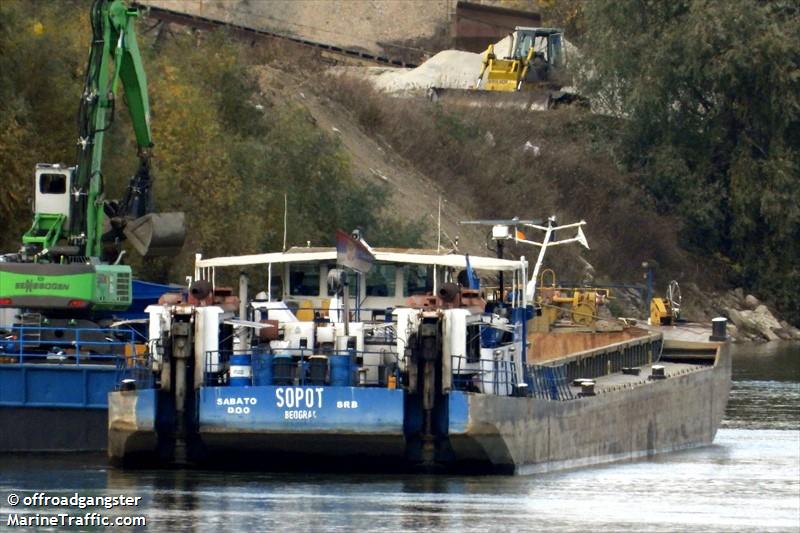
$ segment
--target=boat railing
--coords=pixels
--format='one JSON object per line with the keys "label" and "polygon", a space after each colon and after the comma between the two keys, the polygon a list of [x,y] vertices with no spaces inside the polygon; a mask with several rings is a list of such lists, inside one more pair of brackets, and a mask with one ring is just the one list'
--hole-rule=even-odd
{"label": "boat railing", "polygon": [[[356,308],[350,305],[349,309],[342,306],[333,307],[327,306],[303,305],[297,301],[284,301],[286,308],[292,312],[300,321],[304,322],[313,321],[319,323],[327,323],[332,324],[331,317],[341,317],[348,310],[351,322],[372,322],[376,323],[392,321],[392,313],[398,306],[405,302],[406,298],[398,299],[397,304],[383,307],[360,307]],[[269,312],[270,308],[266,308],[265,311]]]}
{"label": "boat railing", "polygon": [[328,385],[370,387],[397,387],[402,386],[396,353],[389,351],[367,351],[351,349],[322,354],[317,351],[306,348],[282,348],[275,350],[265,347],[246,349],[220,350],[205,352],[204,375],[204,385],[209,386],[264,386],[279,385],[283,386]]}
{"label": "boat railing", "polygon": [[574,380],[597,378],[658,362],[661,357],[663,346],[663,337],[659,334],[652,334],[638,339],[630,340],[584,351],[559,360],[559,364],[527,365],[528,388],[531,395],[544,399],[557,400],[570,400],[578,397],[573,391]]}
{"label": "boat railing", "polygon": [[527,370],[527,375],[528,390],[531,396],[539,398],[558,401],[571,400],[576,398],[570,388],[570,380],[568,376],[568,369],[566,364],[553,366],[539,365],[528,365]]}
{"label": "boat railing", "polygon": [[154,358],[151,352],[135,352],[119,358],[117,362],[117,373],[116,377],[115,390],[138,389],[149,389],[155,387]]}
{"label": "boat railing", "polygon": [[569,381],[580,378],[595,378],[623,371],[624,368],[639,367],[660,361],[663,348],[663,337],[659,334],[650,334],[638,339],[630,340],[584,351],[570,356],[561,360],[561,364],[566,367],[566,374]]}
{"label": "boat railing", "polygon": [[476,360],[470,359],[464,356],[452,355],[453,389],[504,396],[519,394],[519,386],[523,381],[518,374],[516,364],[511,360],[483,358]]}
{"label": "boat railing", "polygon": [[39,363],[79,365],[90,364],[102,364],[117,365],[124,359],[126,354],[136,354],[136,345],[144,342],[134,329],[125,327],[113,328],[56,327],[20,325],[16,324],[8,326],[0,326],[0,363],[11,364],[28,364]]}

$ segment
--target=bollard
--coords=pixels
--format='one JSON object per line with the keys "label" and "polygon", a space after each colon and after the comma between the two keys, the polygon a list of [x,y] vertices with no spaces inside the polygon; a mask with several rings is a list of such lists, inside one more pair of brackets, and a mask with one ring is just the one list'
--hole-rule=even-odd
{"label": "bollard", "polygon": [[579,397],[590,397],[596,395],[595,390],[595,381],[587,379],[581,383],[581,392],[577,393]]}
{"label": "bollard", "polygon": [[710,341],[715,342],[724,342],[728,340],[727,333],[727,319],[723,317],[717,317],[712,319],[712,334],[709,338]]}
{"label": "bollard", "polygon": [[651,375],[647,377],[650,380],[661,380],[666,379],[665,369],[663,365],[653,365],[651,369]]}

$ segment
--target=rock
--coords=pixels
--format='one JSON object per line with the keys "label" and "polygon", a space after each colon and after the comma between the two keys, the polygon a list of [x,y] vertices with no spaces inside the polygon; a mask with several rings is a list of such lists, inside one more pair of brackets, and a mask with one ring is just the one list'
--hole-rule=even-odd
{"label": "rock", "polygon": [[778,329],[773,329],[773,332],[782,340],[792,340],[793,338],[792,332],[784,328],[776,328]]}
{"label": "rock", "polygon": [[749,309],[755,309],[760,306],[760,301],[754,296],[751,294],[749,294],[745,297],[744,302],[744,306]]}
{"label": "rock", "polygon": [[782,329],[780,324],[766,307],[760,304],[754,311],[746,310],[738,310],[730,307],[726,310],[729,318],[740,332],[751,335],[755,334],[756,336],[769,341],[779,340],[780,338],[774,330]]}
{"label": "rock", "polygon": [[738,300],[741,301],[744,299],[744,293],[743,289],[740,287],[733,290],[733,293]]}
{"label": "rock", "polygon": [[734,325],[740,330],[745,329],[745,318],[741,312],[734,308],[728,308],[723,311]]}
{"label": "rock", "polygon": [[[800,340],[800,329],[793,326],[784,320],[778,320],[782,330],[784,330],[785,334],[788,335],[788,340]],[[780,333],[776,331],[776,334],[781,335]]]}
{"label": "rock", "polygon": [[758,320],[766,324],[771,328],[780,328],[782,327],[779,321],[778,321],[767,307],[763,305],[759,305],[752,313],[758,316],[757,320]]}

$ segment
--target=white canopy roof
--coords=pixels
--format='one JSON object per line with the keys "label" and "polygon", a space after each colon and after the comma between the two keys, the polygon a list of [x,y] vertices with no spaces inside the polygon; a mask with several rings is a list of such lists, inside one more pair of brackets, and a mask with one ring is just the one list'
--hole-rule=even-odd
{"label": "white canopy roof", "polygon": [[[317,249],[307,252],[284,252],[200,259],[196,261],[195,268],[223,267],[302,262],[331,261],[336,262],[337,254],[335,247],[321,251]],[[466,256],[457,254],[416,253],[412,250],[402,252],[394,251],[382,251],[377,247],[373,252],[377,262],[409,264],[432,265],[457,268],[466,268]],[[506,271],[513,271],[521,268],[524,260],[509,260],[478,256],[469,256],[469,260],[472,267],[477,270]]]}

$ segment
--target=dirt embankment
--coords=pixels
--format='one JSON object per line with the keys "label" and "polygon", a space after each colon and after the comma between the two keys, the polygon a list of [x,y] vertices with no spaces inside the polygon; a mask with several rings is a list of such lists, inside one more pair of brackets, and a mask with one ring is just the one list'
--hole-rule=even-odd
{"label": "dirt embankment", "polygon": [[[432,180],[416,171],[408,161],[394,153],[389,145],[364,133],[352,115],[339,104],[329,100],[322,101],[311,89],[309,81],[293,77],[293,83],[286,84],[287,72],[267,66],[260,66],[256,71],[262,90],[275,92],[305,108],[321,129],[337,136],[350,157],[354,178],[387,185],[390,193],[385,209],[407,220],[421,221],[425,224],[424,245],[435,248],[439,239],[443,248],[452,248],[457,240],[459,251],[475,254],[486,255],[486,228],[460,224],[461,221],[475,218],[473,206],[465,202],[456,191],[451,191],[436,184]],[[441,237],[437,236],[439,203],[441,196]],[[279,86],[275,80],[284,80]]]}

